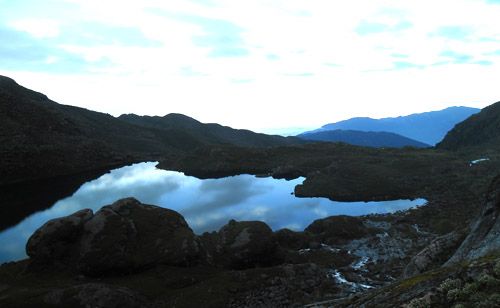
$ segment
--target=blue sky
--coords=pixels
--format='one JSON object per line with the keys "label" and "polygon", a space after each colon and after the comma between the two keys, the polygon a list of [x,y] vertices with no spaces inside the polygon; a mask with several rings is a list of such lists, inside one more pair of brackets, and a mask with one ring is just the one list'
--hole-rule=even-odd
{"label": "blue sky", "polygon": [[26,86],[45,93],[55,101],[118,115],[124,113],[162,115],[172,112],[184,113],[205,122],[217,122],[234,127],[281,133],[283,128],[310,128],[355,116],[385,117],[440,109],[454,105],[483,107],[499,100],[500,54],[500,1],[490,0],[393,1],[365,0],[342,1],[308,0],[245,1],[241,0],[160,0],[125,1],[69,0],[25,1],[0,0],[0,74],[9,76]]}

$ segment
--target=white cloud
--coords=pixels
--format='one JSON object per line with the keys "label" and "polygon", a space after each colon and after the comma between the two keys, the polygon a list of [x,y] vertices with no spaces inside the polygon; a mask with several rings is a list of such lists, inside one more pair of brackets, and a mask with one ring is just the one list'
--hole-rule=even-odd
{"label": "white cloud", "polygon": [[37,38],[53,38],[58,36],[60,32],[60,26],[58,21],[51,19],[25,18],[27,19],[19,19],[14,21],[9,24],[14,29],[26,32]]}
{"label": "white cloud", "polygon": [[[500,58],[491,53],[500,49],[500,6],[472,0],[410,1],[388,1],[357,0],[346,2],[293,0],[281,1],[237,1],[233,0],[193,1],[129,1],[66,0],[75,8],[65,18],[45,20],[26,12],[7,22],[10,26],[29,33],[36,38],[52,38],[59,48],[88,60],[88,73],[66,75],[0,67],[0,72],[16,78],[26,86],[42,91],[61,103],[78,105],[114,114],[130,113],[162,115],[171,112],[181,112],[201,120],[257,130],[288,127],[311,127],[353,116],[383,117],[442,108],[452,105],[484,106],[497,100],[499,95],[493,81],[500,79]],[[158,46],[113,44],[112,31],[109,39],[90,44],[57,40],[62,29],[69,29],[76,20],[137,29],[148,39],[157,42]],[[455,61],[442,55],[446,50],[466,56],[467,61]],[[113,63],[104,67],[99,64],[103,58]],[[468,29],[461,38],[459,29]],[[48,62],[55,60],[49,54]]]}

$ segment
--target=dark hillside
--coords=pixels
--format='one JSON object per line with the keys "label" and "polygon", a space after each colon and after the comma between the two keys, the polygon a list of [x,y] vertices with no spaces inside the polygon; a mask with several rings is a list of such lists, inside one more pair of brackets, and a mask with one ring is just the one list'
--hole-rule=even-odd
{"label": "dark hillside", "polygon": [[0,185],[11,183],[77,173],[135,162],[156,159],[159,155],[169,157],[180,155],[201,146],[210,144],[231,143],[246,146],[270,146],[296,142],[295,140],[277,136],[269,136],[242,130],[235,130],[215,124],[205,125],[186,116],[172,115],[162,118],[168,125],[156,125],[147,121],[125,121],[106,114],[72,106],[62,105],[52,101],[43,94],[24,88],[8,77],[0,76],[0,154],[2,158],[0,162]]}
{"label": "dark hillside", "polygon": [[430,145],[393,133],[385,132],[368,132],[352,130],[330,130],[326,131],[321,131],[310,133],[306,133],[296,136],[306,140],[334,142],[342,142],[354,145],[380,148],[382,147],[401,148],[406,146],[410,146],[420,148],[430,147]]}
{"label": "dark hillside", "polygon": [[456,150],[474,147],[481,147],[485,148],[490,147],[498,147],[500,144],[500,102],[496,103],[484,108],[481,112],[472,116],[466,120],[456,125],[437,146],[439,149]]}
{"label": "dark hillside", "polygon": [[144,127],[165,130],[176,128],[181,129],[188,132],[195,137],[208,143],[215,144],[231,144],[240,146],[259,147],[264,147],[282,145],[287,145],[300,143],[299,139],[291,137],[273,136],[256,133],[248,130],[236,129],[214,123],[202,123],[190,117],[180,114],[171,113],[162,117],[156,116],[140,116],[133,114],[120,115],[119,119],[129,123]]}

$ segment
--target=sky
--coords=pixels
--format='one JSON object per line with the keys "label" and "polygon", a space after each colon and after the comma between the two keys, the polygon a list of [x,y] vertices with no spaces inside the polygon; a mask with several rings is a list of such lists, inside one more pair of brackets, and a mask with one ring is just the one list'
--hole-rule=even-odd
{"label": "sky", "polygon": [[481,108],[500,100],[500,0],[385,0],[355,0],[345,1],[323,0],[140,0],[0,0],[0,73],[63,104],[79,106],[117,116],[124,113],[161,116],[173,112],[186,114],[203,122],[215,122],[234,127],[270,133],[290,133],[357,116],[383,117],[404,115],[460,105]]}

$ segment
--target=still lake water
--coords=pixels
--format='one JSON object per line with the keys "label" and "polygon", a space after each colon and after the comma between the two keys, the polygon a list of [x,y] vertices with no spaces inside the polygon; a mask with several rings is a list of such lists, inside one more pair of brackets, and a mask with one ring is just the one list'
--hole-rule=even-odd
{"label": "still lake water", "polygon": [[163,170],[155,168],[157,162],[146,162],[116,169],[92,181],[83,184],[72,196],[58,201],[51,208],[31,215],[15,226],[0,232],[0,263],[25,258],[25,244],[33,232],[47,221],[54,218],[68,215],[85,208],[90,208],[96,211],[102,207],[122,198],[132,196],[144,203],[172,209],[182,214],[195,233],[200,234],[204,232],[217,230],[231,219],[240,220],[258,220],[266,222],[273,230],[284,228],[301,231],[316,219],[334,215],[346,215],[357,216],[375,213],[389,213],[422,205],[427,201],[423,199],[376,202],[335,202],[325,198],[297,198],[292,194],[295,186],[302,183],[305,178],[300,178],[290,181],[256,177],[251,175],[242,175],[217,179],[208,179],[202,180],[176,172]]}

